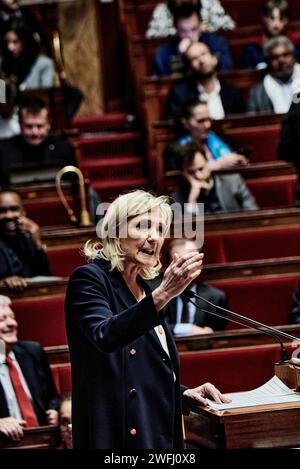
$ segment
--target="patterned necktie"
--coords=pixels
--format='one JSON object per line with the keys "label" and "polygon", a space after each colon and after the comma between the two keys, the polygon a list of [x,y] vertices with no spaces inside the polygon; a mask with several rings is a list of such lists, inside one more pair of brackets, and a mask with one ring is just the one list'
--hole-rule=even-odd
{"label": "patterned necktie", "polygon": [[9,371],[10,377],[15,393],[20,409],[23,419],[26,420],[26,427],[37,427],[39,426],[36,415],[33,408],[31,401],[26,392],[21,381],[20,376],[18,370],[10,357],[6,355],[6,362]]}
{"label": "patterned necktie", "polygon": [[190,313],[189,304],[188,302],[183,300],[183,297],[182,299],[182,303],[183,303],[182,307],[181,322],[182,323],[189,323],[190,321]]}

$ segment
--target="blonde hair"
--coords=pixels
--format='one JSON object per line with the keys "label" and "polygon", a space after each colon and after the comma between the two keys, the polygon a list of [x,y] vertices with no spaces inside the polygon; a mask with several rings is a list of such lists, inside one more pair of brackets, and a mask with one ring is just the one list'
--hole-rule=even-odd
{"label": "blonde hair", "polygon": [[[125,254],[122,250],[120,244],[120,232],[126,228],[129,219],[150,211],[158,207],[161,209],[164,217],[163,236],[166,237],[172,221],[172,212],[168,197],[164,196],[157,197],[150,193],[142,190],[137,190],[120,196],[112,202],[100,224],[100,229],[96,231],[101,241],[94,242],[88,241],[84,247],[84,253],[90,262],[97,258],[101,258],[110,262],[112,270],[116,269],[119,271],[124,271],[124,264]],[[143,268],[140,275],[146,280],[155,278],[158,275],[161,268],[161,263],[159,260],[156,265],[150,268]]]}

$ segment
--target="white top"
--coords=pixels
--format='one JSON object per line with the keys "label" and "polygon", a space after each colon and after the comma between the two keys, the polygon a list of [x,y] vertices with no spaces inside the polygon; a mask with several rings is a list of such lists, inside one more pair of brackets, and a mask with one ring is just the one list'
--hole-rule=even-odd
{"label": "white top", "polygon": [[218,79],[215,80],[215,85],[214,90],[210,93],[205,92],[204,88],[200,85],[198,85],[199,92],[201,96],[201,100],[205,100],[207,102],[208,106],[209,115],[211,119],[218,120],[225,118],[225,114],[220,94],[221,88],[221,87],[220,83]]}
{"label": "white top", "polygon": [[54,86],[55,76],[55,72],[54,63],[52,59],[48,57],[43,55],[39,55],[36,61],[33,65],[26,79],[22,82],[20,86],[20,90],[31,89],[35,89],[50,88]]}

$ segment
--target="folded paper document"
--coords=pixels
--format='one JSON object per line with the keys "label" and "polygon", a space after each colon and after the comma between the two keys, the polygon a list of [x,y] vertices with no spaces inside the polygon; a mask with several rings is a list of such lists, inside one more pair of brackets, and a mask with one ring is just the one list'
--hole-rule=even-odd
{"label": "folded paper document", "polygon": [[225,394],[225,396],[232,400],[231,402],[226,404],[217,404],[209,399],[207,399],[210,408],[217,410],[226,410],[244,407],[257,406],[272,404],[300,402],[300,394],[295,393],[292,389],[288,388],[277,376],[275,376],[259,388],[250,391],[237,393]]}

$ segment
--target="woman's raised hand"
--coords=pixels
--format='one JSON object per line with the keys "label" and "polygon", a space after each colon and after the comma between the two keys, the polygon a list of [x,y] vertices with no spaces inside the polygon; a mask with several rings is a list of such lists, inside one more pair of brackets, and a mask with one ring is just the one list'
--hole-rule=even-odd
{"label": "woman's raised hand", "polygon": [[175,253],[171,263],[165,272],[161,283],[159,287],[153,291],[153,299],[157,310],[159,311],[172,299],[184,291],[191,282],[199,276],[203,267],[203,253],[193,252],[189,252],[180,257]]}

